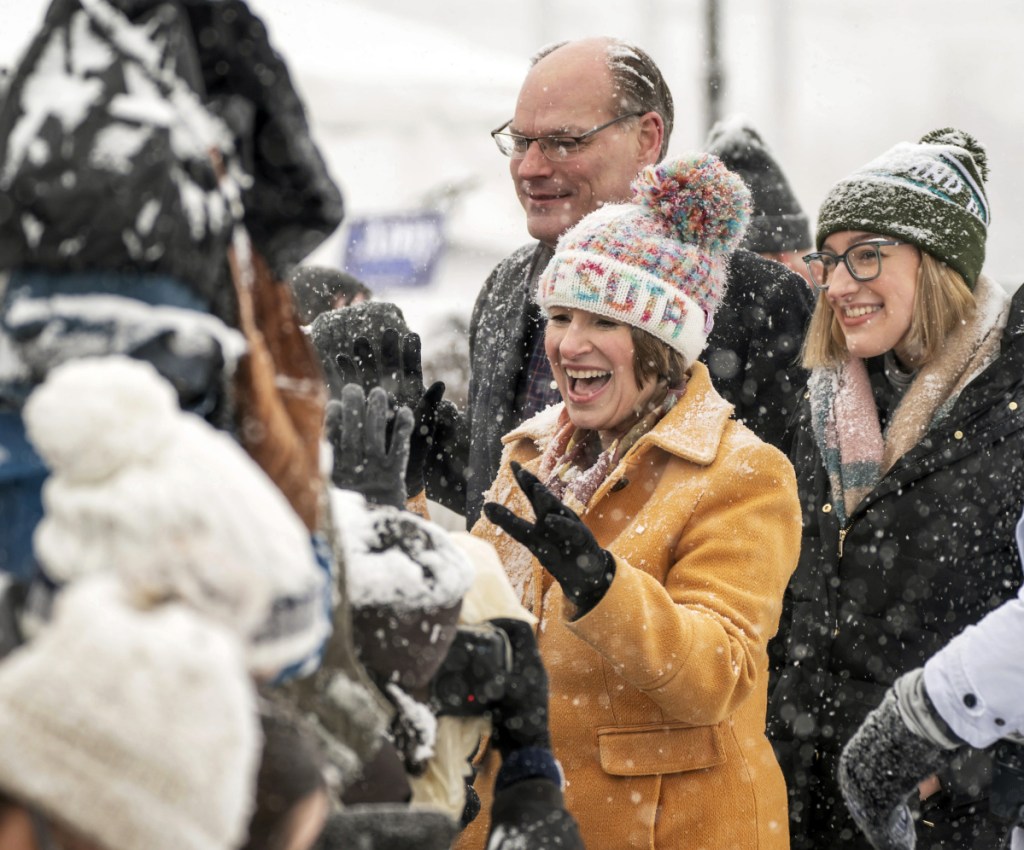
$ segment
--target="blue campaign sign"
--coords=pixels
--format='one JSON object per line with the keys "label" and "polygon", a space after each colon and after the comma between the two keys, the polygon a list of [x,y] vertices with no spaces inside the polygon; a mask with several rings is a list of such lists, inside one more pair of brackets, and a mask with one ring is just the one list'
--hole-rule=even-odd
{"label": "blue campaign sign", "polygon": [[435,211],[367,217],[350,221],[343,267],[374,290],[402,287],[419,287],[428,285],[445,246],[443,214]]}

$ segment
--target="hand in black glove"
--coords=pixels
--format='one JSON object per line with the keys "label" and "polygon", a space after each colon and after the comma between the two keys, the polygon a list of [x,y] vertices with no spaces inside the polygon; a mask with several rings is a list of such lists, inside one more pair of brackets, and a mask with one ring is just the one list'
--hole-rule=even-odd
{"label": "hand in black glove", "polygon": [[534,524],[518,517],[502,505],[492,502],[485,504],[483,510],[486,517],[520,543],[527,547],[560,584],[565,595],[579,610],[581,616],[598,604],[611,584],[616,563],[609,552],[600,547],[590,531],[573,511],[564,505],[532,474],[513,461],[512,468],[516,480],[533,506],[537,520]]}
{"label": "hand in black glove", "polygon": [[414,417],[405,482],[408,497],[417,496],[424,488],[424,466],[432,461],[430,454],[436,443],[435,434],[442,408],[454,407],[442,399],[445,388],[444,382],[435,382],[428,390],[424,388],[421,358],[421,339],[416,333],[400,334],[396,328],[387,328],[382,333],[378,353],[367,336],[354,339],[351,353],[337,355],[337,363],[345,382],[360,384],[366,393],[378,386],[386,389],[390,414],[387,427],[389,441],[395,411],[404,406],[413,411]]}
{"label": "hand in black glove", "polygon": [[547,779],[538,778],[524,781],[496,792],[491,811],[491,827],[487,845],[488,850],[515,850],[520,847],[535,850],[585,850],[576,821],[566,809],[558,784]]}
{"label": "hand in black glove", "polygon": [[334,457],[332,480],[336,487],[360,492],[370,503],[405,508],[406,492],[404,479],[409,452],[409,439],[413,424],[412,413],[406,408],[400,408],[395,415],[393,434],[388,449],[386,434],[388,414],[387,395],[381,388],[371,390],[368,397],[364,397],[363,388],[348,383],[342,390],[342,401],[329,401],[326,411],[325,434],[333,449]]}
{"label": "hand in black glove", "polygon": [[415,409],[424,393],[420,337],[414,333],[400,334],[396,328],[386,328],[380,337],[379,349],[375,350],[373,343],[366,337],[357,337],[352,344],[352,350],[338,355],[336,361],[345,383],[358,383],[367,393],[374,387],[379,386],[385,389],[394,408],[404,406]]}
{"label": "hand in black glove", "polygon": [[916,835],[913,817],[907,803],[908,796],[917,791],[920,782],[937,772],[949,760],[949,752],[935,742],[910,730],[901,715],[894,690],[889,689],[879,707],[870,713],[843,750],[838,769],[840,788],[854,820],[876,850],[913,850],[916,844]]}
{"label": "hand in black glove", "polygon": [[432,683],[432,704],[438,713],[456,716],[492,715],[495,742],[504,757],[514,750],[529,747],[549,748],[547,675],[540,658],[532,627],[524,621],[505,618],[492,620],[481,626],[460,627],[445,659]]}
{"label": "hand in black glove", "polygon": [[550,750],[551,744],[548,722],[548,683],[546,671],[541,660],[532,626],[525,621],[507,618],[489,621],[507,635],[511,649],[512,665],[503,683],[503,694],[491,703],[494,742],[505,760],[515,750],[532,747]]}

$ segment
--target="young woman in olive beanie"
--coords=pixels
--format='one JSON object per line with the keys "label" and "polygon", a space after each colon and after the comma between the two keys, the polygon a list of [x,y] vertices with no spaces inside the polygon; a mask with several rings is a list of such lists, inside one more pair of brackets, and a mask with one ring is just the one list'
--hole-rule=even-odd
{"label": "young woman in olive beanie", "polygon": [[[828,193],[819,214],[815,251],[804,257],[819,297],[805,341],[802,360],[812,372],[790,453],[800,486],[804,525],[800,563],[792,581],[773,660],[779,665],[769,707],[769,729],[788,780],[792,848],[871,847],[846,812],[836,778],[837,759],[845,743],[895,680],[1015,591],[1020,567],[1012,532],[1024,495],[1024,294],[1013,299],[982,273],[990,211],[985,186],[989,171],[983,147],[965,131],[943,129],[895,146],[839,182]],[[988,817],[986,766],[969,751],[921,788],[918,846],[996,848],[1003,830]]]}

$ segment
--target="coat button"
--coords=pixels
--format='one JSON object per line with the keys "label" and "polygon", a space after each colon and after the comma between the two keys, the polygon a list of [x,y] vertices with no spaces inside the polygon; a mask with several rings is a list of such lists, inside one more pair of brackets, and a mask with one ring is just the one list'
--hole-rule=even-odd
{"label": "coat button", "polygon": [[1012,401],[1008,404],[1009,410],[1014,411],[1018,409],[1018,404],[1016,401]]}
{"label": "coat button", "polygon": [[957,430],[953,435],[956,440],[960,440],[964,438],[964,434],[961,430]]}
{"label": "coat button", "polygon": [[969,693],[963,696],[963,701],[964,705],[968,708],[974,708],[977,704],[977,697],[973,693]]}
{"label": "coat button", "polygon": [[619,491],[625,488],[629,484],[629,480],[625,477],[622,477],[611,486],[609,492],[614,493]]}
{"label": "coat button", "polygon": [[825,513],[830,513],[832,509],[832,505],[829,503],[827,503],[822,506],[822,511]]}
{"label": "coat button", "polygon": [[1003,718],[996,718],[994,721],[995,725],[1000,726],[1000,727],[1005,726],[1006,722]]}

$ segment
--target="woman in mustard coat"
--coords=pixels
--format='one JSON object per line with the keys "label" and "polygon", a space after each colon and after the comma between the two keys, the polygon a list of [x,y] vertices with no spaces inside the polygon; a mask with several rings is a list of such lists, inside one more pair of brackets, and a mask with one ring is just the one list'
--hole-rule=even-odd
{"label": "woman in mustard coat", "polygon": [[[784,456],[731,418],[732,408],[713,390],[706,367],[696,362],[721,297],[728,253],[738,243],[750,213],[748,190],[715,157],[705,154],[650,167],[636,179],[632,203],[603,207],[566,233],[539,284],[538,301],[549,317],[544,346],[563,400],[506,436],[503,463],[474,534],[493,543],[524,603],[539,618],[538,643],[550,679],[550,736],[564,772],[566,805],[578,821],[587,850],[636,848],[787,849],[786,786],[764,733],[768,666],[766,646],[778,626],[783,592],[797,561],[801,525],[793,469]],[[476,786],[483,797],[491,787],[500,757],[492,746],[481,758]],[[487,828],[482,816],[462,834],[459,848],[482,847]]]}

